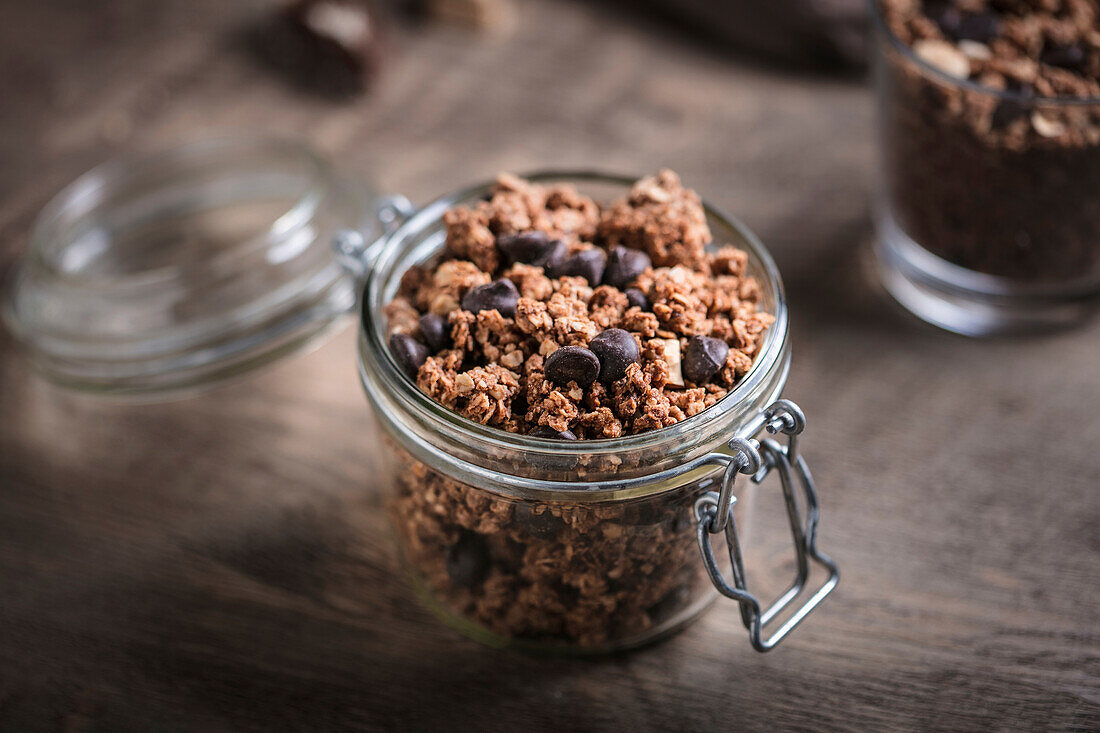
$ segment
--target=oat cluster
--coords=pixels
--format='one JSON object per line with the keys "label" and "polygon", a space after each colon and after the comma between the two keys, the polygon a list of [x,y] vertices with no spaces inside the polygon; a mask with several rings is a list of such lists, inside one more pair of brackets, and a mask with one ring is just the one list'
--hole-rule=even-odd
{"label": "oat cluster", "polygon": [[433,263],[408,270],[397,296],[387,307],[390,342],[395,355],[425,393],[466,418],[507,431],[568,439],[614,438],[668,426],[698,413],[722,399],[751,366],[773,317],[760,310],[761,288],[746,272],[747,254],[731,246],[707,252],[712,237],[699,198],[670,170],[637,181],[627,196],[604,208],[569,184],[537,185],[506,173],[499,176],[488,200],[446,212],[446,251]]}

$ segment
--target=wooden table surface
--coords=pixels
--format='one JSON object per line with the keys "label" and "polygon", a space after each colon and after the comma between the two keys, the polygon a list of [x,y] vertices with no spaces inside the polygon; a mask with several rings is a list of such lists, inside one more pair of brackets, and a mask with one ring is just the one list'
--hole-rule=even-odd
{"label": "wooden table surface", "polygon": [[971,341],[924,328],[892,307],[863,273],[861,254],[870,236],[867,194],[873,164],[872,99],[860,80],[800,76],[753,65],[585,3],[525,2],[518,32],[495,41],[441,28],[400,30],[381,85],[366,99],[341,105],[289,89],[240,50],[240,30],[268,8],[264,3],[215,0],[56,2],[0,5],[0,269],[9,269],[36,211],[65,181],[116,152],[235,130],[277,131],[309,140],[379,187],[420,201],[500,170],[588,164],[634,172],[670,165],[707,196],[743,217],[773,249],[792,303],[795,355],[787,392],[810,416],[805,449],[818,480],[823,508],[821,543],[843,566],[841,587],[778,651],[756,654],[727,603],[669,642],[625,656],[593,660],[538,659],[483,648],[437,623],[399,576],[380,513],[346,511],[364,496],[376,505],[365,447],[375,436],[356,378],[353,334],[346,329],[323,348],[197,398],[167,404],[113,405],[64,393],[33,376],[6,333],[0,340],[0,730],[466,729],[497,730],[1094,730],[1100,727],[1100,505],[1100,327],[1027,340]]}

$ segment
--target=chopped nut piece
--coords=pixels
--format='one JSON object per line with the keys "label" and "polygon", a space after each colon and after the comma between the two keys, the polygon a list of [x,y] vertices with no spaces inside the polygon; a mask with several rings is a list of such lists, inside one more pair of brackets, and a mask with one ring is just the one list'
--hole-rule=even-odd
{"label": "chopped nut piece", "polygon": [[1065,126],[1060,123],[1045,116],[1038,112],[1033,112],[1031,116],[1031,123],[1037,133],[1046,138],[1054,138],[1062,135],[1065,131]]}
{"label": "chopped nut piece", "polygon": [[466,394],[472,391],[475,387],[473,380],[467,373],[461,373],[456,376],[455,381],[455,385],[456,391],[460,394]]}
{"label": "chopped nut piece", "polygon": [[669,372],[668,383],[678,387],[684,387],[685,385],[682,373],[682,364],[680,343],[678,339],[662,339],[664,360],[668,367]]}
{"label": "chopped nut piece", "polygon": [[967,40],[963,40],[958,42],[958,48],[968,59],[973,60],[986,61],[992,59],[993,55],[991,49],[983,43]]}
{"label": "chopped nut piece", "polygon": [[934,39],[919,40],[913,44],[913,50],[920,58],[944,73],[960,79],[967,79],[970,74],[970,63],[965,55],[951,43]]}

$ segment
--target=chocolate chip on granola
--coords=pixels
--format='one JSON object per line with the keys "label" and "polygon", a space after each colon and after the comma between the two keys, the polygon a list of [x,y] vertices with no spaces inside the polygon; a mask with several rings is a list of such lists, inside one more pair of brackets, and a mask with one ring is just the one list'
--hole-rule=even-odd
{"label": "chocolate chip on granola", "polygon": [[564,258],[566,248],[563,241],[556,239],[551,239],[549,235],[541,231],[530,231],[519,233],[497,236],[496,243],[498,248],[510,263],[519,263],[545,267],[548,263],[559,262]]}
{"label": "chocolate chip on granola", "polygon": [[558,431],[548,426],[538,425],[527,434],[532,437],[561,440],[577,440],[577,436],[570,430],[564,430]]}
{"label": "chocolate chip on granola", "polygon": [[644,310],[648,310],[650,306],[648,299],[644,293],[639,288],[627,288],[624,292],[631,307],[638,307]]}
{"label": "chocolate chip on granola", "polygon": [[568,251],[566,244],[561,240],[554,240],[546,252],[535,259],[530,264],[533,266],[541,267],[546,270],[556,267],[566,259]]}
{"label": "chocolate chip on granola", "polygon": [[605,283],[621,289],[633,281],[651,265],[651,259],[642,251],[621,246],[613,246],[610,251],[603,279]]}
{"label": "chocolate chip on granola", "polygon": [[589,346],[594,354],[598,357],[600,366],[599,377],[604,384],[609,384],[619,380],[625,375],[628,367],[632,364],[640,361],[640,350],[636,340],[633,335],[623,329],[614,328],[603,331],[590,341]]}
{"label": "chocolate chip on granola", "polygon": [[565,523],[551,512],[548,506],[535,504],[527,501],[521,501],[514,504],[514,517],[518,527],[525,530],[527,534],[543,539],[555,536],[567,528]]}
{"label": "chocolate chip on granola", "polygon": [[565,386],[571,381],[576,382],[580,387],[585,388],[592,384],[600,374],[601,368],[601,361],[593,351],[579,346],[566,346],[556,350],[547,357],[544,364],[544,372],[547,379],[559,387]]}
{"label": "chocolate chip on granola", "polygon": [[1008,85],[1008,92],[1015,92],[1017,96],[1002,98],[994,109],[991,118],[991,128],[996,129],[1003,128],[1028,114],[1031,108],[1030,102],[1034,97],[1034,89],[1030,85],[1017,83]]}
{"label": "chocolate chip on granola", "polygon": [[519,294],[514,284],[506,279],[500,279],[485,285],[472,288],[463,297],[461,303],[462,309],[475,313],[486,311],[496,310],[503,316],[509,318],[514,317],[519,297]]}
{"label": "chocolate chip on granola", "polygon": [[1001,22],[994,13],[975,13],[964,15],[961,19],[954,36],[958,40],[976,41],[980,43],[987,44],[998,36],[1001,30]]}
{"label": "chocolate chip on granola", "polygon": [[715,338],[696,335],[692,337],[688,342],[684,351],[682,363],[683,376],[698,385],[706,384],[724,365],[729,352],[729,346],[725,341]]}
{"label": "chocolate chip on granola", "polygon": [[469,530],[463,532],[448,554],[446,568],[449,578],[457,585],[468,589],[472,589],[480,585],[485,579],[488,574],[491,559],[487,545],[483,536]]}
{"label": "chocolate chip on granola", "polygon": [[952,38],[957,36],[962,20],[962,16],[959,10],[948,0],[925,3],[924,14],[936,24],[944,34]]}
{"label": "chocolate chip on granola", "polygon": [[592,287],[599,285],[602,278],[607,261],[607,254],[602,248],[593,247],[578,252],[572,256],[557,264],[548,266],[548,273],[550,277],[557,278],[571,276],[585,278]]}
{"label": "chocolate chip on granola", "polygon": [[418,323],[421,336],[431,351],[437,353],[449,347],[451,339],[448,327],[445,321],[440,315],[433,313],[428,313],[420,317]]}
{"label": "chocolate chip on granola", "polygon": [[390,336],[389,342],[390,350],[401,368],[411,379],[416,380],[419,368],[425,362],[429,355],[429,348],[406,333],[395,333]]}
{"label": "chocolate chip on granola", "polygon": [[1074,71],[1082,71],[1084,67],[1087,57],[1086,51],[1083,45],[1078,43],[1070,44],[1059,44],[1047,42],[1040,54],[1040,62]]}

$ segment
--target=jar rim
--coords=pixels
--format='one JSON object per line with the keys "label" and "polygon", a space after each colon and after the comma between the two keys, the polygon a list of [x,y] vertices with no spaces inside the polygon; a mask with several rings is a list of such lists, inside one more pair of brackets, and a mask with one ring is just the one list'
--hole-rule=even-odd
{"label": "jar rim", "polygon": [[[788,310],[780,274],[771,255],[753,232],[738,219],[717,208],[704,199],[702,203],[706,214],[738,234],[743,240],[735,245],[748,251],[760,265],[768,281],[762,283],[774,305],[775,322],[765,332],[764,341],[749,371],[727,395],[714,405],[673,425],[634,435],[578,441],[562,441],[519,434],[480,424],[448,409],[425,394],[399,367],[385,342],[381,308],[372,308],[383,294],[383,267],[373,266],[365,282],[360,313],[360,372],[366,388],[364,357],[371,356],[372,365],[381,365],[386,385],[396,390],[403,403],[438,424],[465,431],[491,447],[503,450],[552,451],[562,455],[609,456],[621,451],[653,448],[692,432],[702,425],[726,416],[741,406],[744,396],[759,389],[786,353],[789,336]],[[395,246],[417,235],[439,220],[447,209],[459,202],[488,194],[495,182],[487,181],[441,196],[422,208],[382,242],[380,258],[394,254],[400,247]],[[552,182],[599,183],[629,186],[638,178],[590,170],[540,170],[521,176],[533,183]]]}
{"label": "jar rim", "polygon": [[1020,91],[996,89],[987,85],[967,79],[961,79],[951,75],[917,55],[911,46],[903,42],[890,28],[886,22],[880,0],[867,0],[873,25],[878,33],[888,41],[897,51],[925,73],[930,74],[942,83],[1006,101],[1019,102],[1028,105],[1061,106],[1068,107],[1100,105],[1100,96],[1081,97],[1075,96],[1026,96]]}

